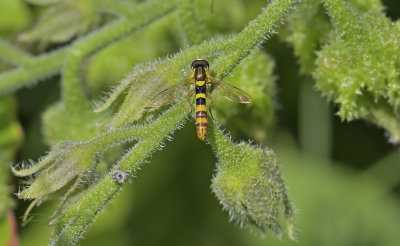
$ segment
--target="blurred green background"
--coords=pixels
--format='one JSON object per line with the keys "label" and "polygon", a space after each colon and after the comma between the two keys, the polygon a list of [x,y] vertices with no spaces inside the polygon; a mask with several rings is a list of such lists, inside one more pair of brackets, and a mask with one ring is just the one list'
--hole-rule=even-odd
{"label": "blurred green background", "polygon": [[[126,185],[120,194],[88,230],[81,245],[225,245],[229,246],[260,245],[400,245],[400,157],[397,147],[389,143],[384,131],[362,121],[342,122],[335,114],[336,106],[328,103],[313,88],[313,79],[300,75],[292,47],[275,36],[261,47],[275,60],[276,91],[275,102],[277,106],[274,128],[268,129],[268,138],[262,143],[275,150],[282,164],[283,173],[290,197],[297,207],[298,242],[293,242],[284,237],[281,242],[268,232],[262,237],[256,232],[241,229],[239,225],[229,222],[229,215],[222,208],[212,193],[210,187],[216,161],[209,145],[197,140],[193,122],[187,122],[185,128],[175,133],[173,141],[168,143],[162,151],[156,152],[131,183]],[[102,91],[117,83],[138,62],[149,61],[178,52],[184,45],[177,15],[174,13],[92,56],[86,65],[84,74],[89,90],[94,98]],[[41,115],[49,105],[59,99],[59,77],[53,77],[31,88],[23,89],[16,93],[18,108],[17,116],[24,130],[24,141],[17,154],[15,162],[30,159],[36,159],[50,148],[43,143],[41,133]],[[213,14],[209,9],[211,1],[197,1],[200,16],[211,36],[237,33],[260,12],[266,1],[256,0],[215,0]],[[40,10],[20,0],[0,0],[0,36],[13,42],[18,34],[32,26]],[[48,217],[54,207],[55,202],[48,202],[33,210],[34,219],[27,226],[18,228],[21,245],[45,245],[49,237]],[[397,20],[400,15],[400,2],[396,0],[385,0],[386,12],[391,19]],[[15,201],[16,217],[21,218],[29,202]],[[10,68],[6,64],[0,63],[0,71]],[[38,52],[32,45],[24,45],[28,49]],[[245,135],[233,135],[239,139],[246,139]],[[19,182],[14,178],[13,183],[16,188]]]}

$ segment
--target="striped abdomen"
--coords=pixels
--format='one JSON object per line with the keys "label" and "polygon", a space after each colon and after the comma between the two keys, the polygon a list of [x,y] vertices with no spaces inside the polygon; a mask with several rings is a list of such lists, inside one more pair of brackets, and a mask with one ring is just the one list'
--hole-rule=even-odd
{"label": "striped abdomen", "polygon": [[196,125],[197,135],[199,139],[203,141],[206,139],[207,133],[207,121],[206,100],[206,86],[204,82],[202,83],[197,83],[202,81],[196,81],[196,84],[203,84],[202,86],[198,86],[198,85],[195,86],[196,100]]}

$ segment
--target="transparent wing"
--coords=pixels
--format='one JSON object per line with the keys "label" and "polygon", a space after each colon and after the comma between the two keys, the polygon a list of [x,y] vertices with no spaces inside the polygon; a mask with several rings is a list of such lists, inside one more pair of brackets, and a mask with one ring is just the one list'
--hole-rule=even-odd
{"label": "transparent wing", "polygon": [[234,102],[243,103],[248,104],[246,103],[251,103],[251,100],[252,101],[250,97],[247,93],[240,89],[221,80],[216,79],[211,77],[210,81],[210,85],[214,85],[214,89],[217,93]]}
{"label": "transparent wing", "polygon": [[155,95],[153,99],[151,101],[149,107],[152,107],[157,108],[163,105],[168,104],[177,100],[183,96],[184,95],[188,93],[188,89],[189,89],[187,80],[180,82],[173,85],[169,87]]}

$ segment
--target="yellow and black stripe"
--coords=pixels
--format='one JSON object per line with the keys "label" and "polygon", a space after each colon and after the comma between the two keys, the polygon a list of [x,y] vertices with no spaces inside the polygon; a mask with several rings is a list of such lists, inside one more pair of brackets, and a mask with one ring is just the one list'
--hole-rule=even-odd
{"label": "yellow and black stripe", "polygon": [[209,86],[218,87],[218,91],[223,94],[226,98],[232,101],[242,103],[251,103],[251,98],[247,93],[236,87],[210,76],[211,71],[208,62],[203,59],[195,59],[191,65],[192,75],[188,78],[178,83],[173,85],[157,94],[150,103],[150,107],[158,108],[159,107],[177,100],[186,93],[185,86],[195,86],[195,91],[190,92],[187,97],[191,107],[191,109],[193,105],[191,100],[194,93],[196,97],[196,129],[198,138],[203,141],[207,138],[207,128],[208,124],[207,117],[206,96],[210,99],[210,106],[209,104],[210,115],[212,116],[211,108],[212,102],[212,98],[208,90]]}
{"label": "yellow and black stripe", "polygon": [[206,99],[206,88],[205,81],[196,81],[195,89],[196,97],[196,125],[197,135],[199,139],[203,141],[206,139],[207,133],[207,120]]}
{"label": "yellow and black stripe", "polygon": [[200,140],[204,141],[207,136],[207,112],[206,103],[207,85],[206,80],[207,82],[209,76],[208,73],[209,66],[208,62],[202,59],[197,59],[192,63],[193,77],[195,81],[196,108],[196,125],[197,135]]}

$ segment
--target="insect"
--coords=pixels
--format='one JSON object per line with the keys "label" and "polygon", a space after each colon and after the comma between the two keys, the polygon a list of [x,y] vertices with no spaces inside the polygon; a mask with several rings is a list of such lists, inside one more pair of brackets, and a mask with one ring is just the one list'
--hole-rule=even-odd
{"label": "insect", "polygon": [[[209,92],[209,87],[213,85],[215,91],[231,101],[242,103],[250,103],[251,99],[248,94],[240,89],[221,80],[211,77],[210,74],[209,63],[203,59],[196,59],[191,65],[192,75],[187,79],[171,86],[157,94],[150,103],[150,107],[158,107],[175,101],[188,93],[187,97],[191,106],[192,106],[190,99],[195,93],[196,103],[196,125],[197,135],[200,140],[204,141],[207,136],[207,119],[206,96],[210,99],[211,103],[209,109],[212,117],[211,107],[212,103],[212,98]],[[189,94],[189,89],[194,86],[194,89]]]}

